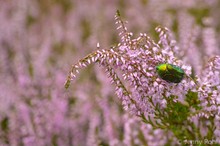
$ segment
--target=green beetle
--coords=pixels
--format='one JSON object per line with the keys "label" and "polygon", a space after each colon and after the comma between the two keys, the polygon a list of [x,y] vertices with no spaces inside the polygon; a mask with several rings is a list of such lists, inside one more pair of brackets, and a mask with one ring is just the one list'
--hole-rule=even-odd
{"label": "green beetle", "polygon": [[165,64],[160,64],[156,66],[156,70],[161,79],[162,79],[170,83],[177,83],[181,82],[184,77],[185,74],[183,70],[179,67],[175,65],[164,63]]}

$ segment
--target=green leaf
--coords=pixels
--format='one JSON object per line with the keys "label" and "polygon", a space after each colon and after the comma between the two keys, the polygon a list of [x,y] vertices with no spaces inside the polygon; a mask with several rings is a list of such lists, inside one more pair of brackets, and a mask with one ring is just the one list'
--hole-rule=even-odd
{"label": "green leaf", "polygon": [[189,103],[187,104],[191,105],[189,106],[195,108],[196,110],[200,110],[202,107],[198,104],[200,104],[200,102],[198,98],[198,93],[196,92],[188,91],[188,94],[187,92],[185,101]]}
{"label": "green leaf", "polygon": [[57,135],[53,135],[52,139],[51,140],[52,146],[58,146],[58,141],[57,143],[58,139],[58,136]]}
{"label": "green leaf", "polygon": [[4,117],[6,118],[2,119],[1,124],[1,129],[6,132],[7,130],[8,132],[9,126],[9,121],[8,117]]}

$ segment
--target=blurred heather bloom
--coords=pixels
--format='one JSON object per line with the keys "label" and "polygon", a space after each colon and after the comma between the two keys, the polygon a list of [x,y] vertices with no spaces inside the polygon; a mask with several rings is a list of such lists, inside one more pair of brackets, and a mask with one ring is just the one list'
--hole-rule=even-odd
{"label": "blurred heather bloom", "polygon": [[200,82],[200,87],[198,90],[199,96],[201,103],[202,106],[204,110],[204,112],[202,112],[203,116],[207,116],[206,117],[218,115],[220,114],[220,110],[219,106],[220,100],[219,102],[220,94],[220,57],[218,56],[211,58],[203,73],[204,73],[203,77]]}
{"label": "blurred heather bloom", "polygon": [[[175,57],[179,49],[176,44],[176,42],[167,28],[159,26],[156,29],[159,35],[159,40],[157,43],[145,33],[141,33],[139,37],[135,39],[132,38],[133,34],[127,31],[124,21],[121,20],[119,11],[115,17],[120,32],[119,34],[121,41],[118,45],[108,49],[99,49],[100,47],[98,43],[97,46],[98,50],[82,59],[72,67],[64,87],[68,88],[71,82],[79,72],[79,69],[84,68],[93,63],[97,63],[106,69],[106,72],[111,81],[116,87],[115,91],[118,97],[120,98],[125,110],[129,110],[133,114],[141,118],[144,123],[149,124],[154,128],[167,130],[171,131],[182,144],[187,140],[196,140],[204,138],[212,139],[216,139],[215,135],[211,134],[215,131],[214,124],[215,115],[219,115],[219,100],[220,78],[219,74],[220,58],[217,56],[210,60],[207,69],[203,70],[203,76],[199,77],[192,76],[191,66],[187,65],[182,61]],[[155,70],[156,66],[165,63],[175,65],[183,69],[184,73],[185,73],[184,78],[180,83],[170,83],[160,78]],[[209,128],[197,124],[198,122],[202,122],[206,123],[208,121],[212,122],[207,125]],[[136,140],[135,144],[140,145],[140,141]]]}

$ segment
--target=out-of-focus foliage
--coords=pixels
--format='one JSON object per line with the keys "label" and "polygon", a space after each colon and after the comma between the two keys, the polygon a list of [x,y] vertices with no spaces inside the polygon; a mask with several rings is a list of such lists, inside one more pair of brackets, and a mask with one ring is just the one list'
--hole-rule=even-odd
{"label": "out-of-focus foliage", "polygon": [[[217,0],[187,0],[183,1],[169,0],[148,0],[134,1],[130,0],[122,1],[113,0],[109,1],[96,0],[92,1],[72,0],[41,0],[37,1],[23,0],[16,1],[8,0],[0,2],[0,76],[1,80],[0,87],[0,121],[1,125],[0,136],[0,145],[5,146],[12,146],[23,145],[42,146],[49,145],[53,146],[84,145],[157,145],[171,145],[177,142],[173,139],[172,133],[153,128],[152,126],[143,123],[137,118],[125,112],[122,108],[121,103],[116,97],[113,86],[109,84],[109,80],[102,69],[95,65],[85,69],[80,74],[78,79],[73,82],[69,90],[65,90],[63,86],[70,66],[79,59],[95,50],[98,41],[101,48],[107,48],[120,42],[114,23],[114,14],[118,8],[129,23],[129,29],[137,36],[140,32],[145,33],[157,40],[159,39],[154,30],[158,25],[165,26],[170,29],[177,41],[179,48],[178,57],[188,64],[192,65],[194,74],[200,75],[209,57],[220,54],[219,46],[220,34],[220,21],[219,17],[220,11],[220,2]],[[192,93],[193,99],[197,102],[196,96]],[[213,119],[213,122],[219,123],[219,119]],[[219,135],[219,129],[217,129],[215,134]],[[172,106],[177,106],[173,102]]]}

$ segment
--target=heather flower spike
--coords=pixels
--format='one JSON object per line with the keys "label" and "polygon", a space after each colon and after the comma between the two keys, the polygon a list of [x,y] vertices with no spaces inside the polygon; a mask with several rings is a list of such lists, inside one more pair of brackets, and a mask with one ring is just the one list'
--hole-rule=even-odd
{"label": "heather flower spike", "polygon": [[[71,82],[76,76],[80,69],[84,68],[93,63],[96,63],[106,69],[107,75],[115,86],[115,94],[121,99],[124,109],[141,118],[144,123],[149,124],[155,129],[161,129],[170,130],[175,137],[180,140],[188,139],[192,138],[197,139],[202,138],[201,131],[200,132],[201,126],[197,124],[199,122],[205,122],[204,118],[212,117],[212,121],[214,124],[214,115],[220,113],[219,108],[220,79],[219,75],[220,65],[219,57],[216,57],[209,62],[209,67],[203,72],[207,72],[202,79],[197,76],[194,78],[191,77],[191,67],[187,65],[176,57],[178,53],[178,48],[171,34],[167,28],[159,26],[155,29],[159,36],[159,40],[157,43],[145,33],[141,33],[138,38],[132,38],[133,34],[128,32],[124,22],[121,20],[119,11],[117,11],[115,17],[116,23],[118,26],[119,34],[121,41],[118,45],[108,49],[100,49],[90,54],[73,65],[66,80],[65,87],[68,88]],[[210,135],[208,132],[203,135],[203,138]],[[179,133],[181,130],[184,134]],[[98,43],[98,48],[101,48]],[[209,125],[210,127],[214,125]]]}

